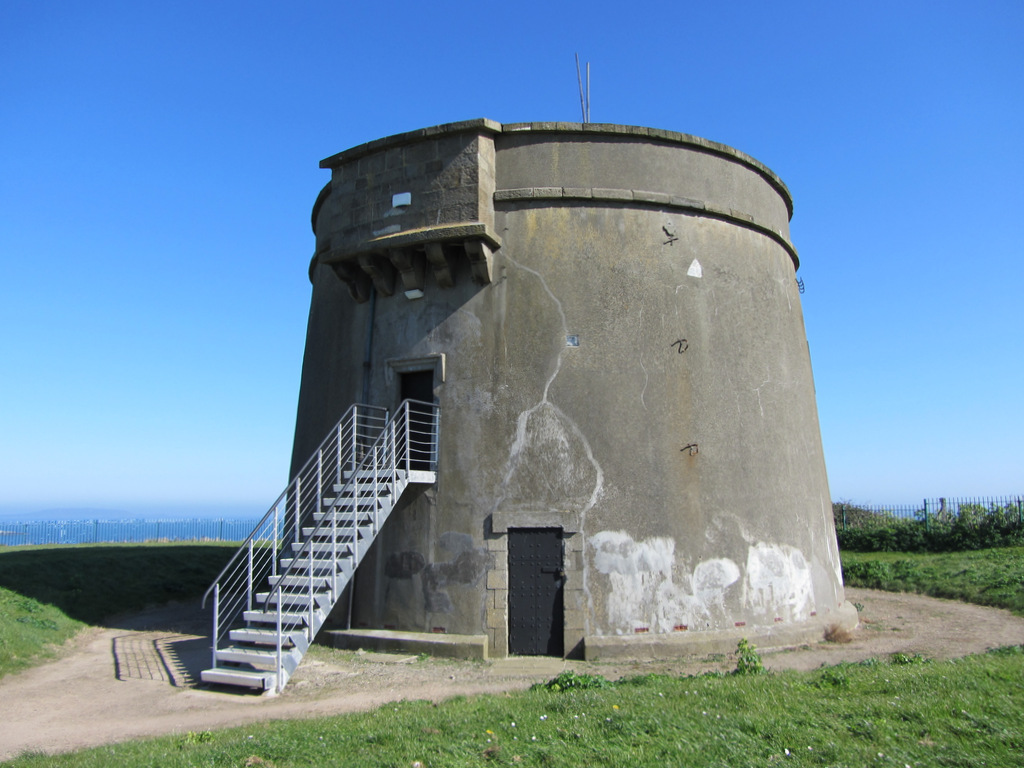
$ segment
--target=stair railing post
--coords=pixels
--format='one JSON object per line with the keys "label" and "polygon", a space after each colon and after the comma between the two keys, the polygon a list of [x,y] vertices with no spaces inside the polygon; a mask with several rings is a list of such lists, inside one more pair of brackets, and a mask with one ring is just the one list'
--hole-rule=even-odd
{"label": "stair railing post", "polygon": [[300,529],[301,507],[301,493],[302,479],[300,475],[296,480],[295,492],[294,529],[294,541],[296,542],[300,541]]}
{"label": "stair railing post", "polygon": [[282,615],[283,593],[279,587],[276,614],[276,673],[275,686],[278,693],[282,692],[284,687],[283,678],[283,655],[282,648],[283,644]]}
{"label": "stair railing post", "polygon": [[395,504],[396,473],[399,468],[399,459],[396,438],[396,423],[399,414],[396,414],[396,418],[389,422],[390,426],[385,437],[385,447],[388,458],[389,481],[391,489],[391,503]]}
{"label": "stair railing post", "polygon": [[322,506],[322,500],[324,495],[323,486],[323,449],[318,450],[317,467],[317,485],[315,497],[318,499],[317,504],[316,511],[320,511]]}
{"label": "stair railing post", "polygon": [[354,471],[358,465],[358,455],[362,437],[363,430],[367,429],[367,416],[359,405],[356,405],[353,414],[353,425],[350,443],[351,449],[349,471]]}
{"label": "stair railing post", "polygon": [[253,606],[253,574],[254,570],[253,565],[253,540],[251,537],[248,542],[247,563],[247,610],[252,610]]}
{"label": "stair railing post", "polygon": [[217,654],[219,634],[219,591],[220,583],[216,582],[214,586],[213,603],[213,623],[212,648],[212,667],[217,668]]}
{"label": "stair railing post", "polygon": [[307,568],[308,574],[308,586],[307,590],[308,606],[308,636],[311,641],[315,632],[314,625],[313,571],[314,555],[314,543],[311,537],[308,546],[308,557],[309,567]]}
{"label": "stair railing post", "polygon": [[279,513],[280,509],[279,505],[275,504],[274,511],[274,518],[272,536],[272,576],[278,576],[278,547],[279,525]]}
{"label": "stair railing post", "polygon": [[411,411],[410,404],[406,402],[404,408],[404,432],[406,472],[408,474],[411,470],[412,435],[411,428]]}
{"label": "stair railing post", "polygon": [[341,484],[342,472],[343,450],[342,451],[343,441],[343,431],[344,429],[343,422],[339,421],[335,436],[336,446],[335,469],[335,475],[334,484]]}

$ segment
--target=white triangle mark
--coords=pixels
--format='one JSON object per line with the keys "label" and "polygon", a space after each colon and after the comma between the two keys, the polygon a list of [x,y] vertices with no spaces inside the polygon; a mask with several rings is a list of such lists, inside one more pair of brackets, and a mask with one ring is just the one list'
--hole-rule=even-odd
{"label": "white triangle mark", "polygon": [[687,272],[687,275],[698,278],[702,278],[702,268],[698,260],[695,258],[692,262]]}

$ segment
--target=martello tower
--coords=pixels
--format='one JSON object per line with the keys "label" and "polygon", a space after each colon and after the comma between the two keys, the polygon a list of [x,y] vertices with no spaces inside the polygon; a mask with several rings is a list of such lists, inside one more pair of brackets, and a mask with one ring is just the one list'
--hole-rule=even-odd
{"label": "martello tower", "polygon": [[763,164],[727,146],[672,132],[630,126],[550,123],[500,124],[483,119],[434,127],[369,142],[322,161],[332,175],[312,209],[316,246],[309,273],[313,286],[293,457],[296,472],[351,403],[392,407],[409,397],[437,405],[436,481],[402,497],[354,577],[352,626],[482,637],[490,654],[654,655],[733,648],[739,635],[770,644],[816,639],[828,623],[855,624],[857,614],[844,598],[797,279],[798,257],[788,235],[792,201],[784,183]]}

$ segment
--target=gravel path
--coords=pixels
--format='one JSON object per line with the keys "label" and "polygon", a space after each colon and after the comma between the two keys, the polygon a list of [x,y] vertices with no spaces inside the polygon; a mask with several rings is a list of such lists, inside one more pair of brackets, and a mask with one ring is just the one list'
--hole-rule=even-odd
{"label": "gravel path", "polygon": [[[522,689],[570,668],[595,672],[611,678],[650,672],[690,674],[711,669],[731,669],[735,662],[728,659],[625,663],[564,662],[556,659],[519,658],[485,663],[427,660],[384,654],[354,654],[315,648],[307,657],[282,695],[273,697],[198,688],[198,672],[210,663],[206,616],[192,603],[161,608],[111,622],[112,626],[90,628],[68,643],[54,661],[0,680],[0,760],[7,760],[26,750],[60,752],[137,738],[259,723],[267,720],[319,716],[369,709],[399,699],[442,699],[449,696]],[[1024,619],[1005,611],[920,596],[847,588],[847,600],[863,604],[862,623],[849,643],[764,651],[763,658],[769,669],[802,669],[900,652],[942,659],[984,651],[992,647],[1024,643]]]}

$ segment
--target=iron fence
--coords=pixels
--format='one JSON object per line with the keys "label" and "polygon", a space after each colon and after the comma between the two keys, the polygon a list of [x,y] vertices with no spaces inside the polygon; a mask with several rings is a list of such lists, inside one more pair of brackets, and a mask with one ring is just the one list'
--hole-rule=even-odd
{"label": "iron fence", "polygon": [[985,522],[997,522],[1006,526],[1024,527],[1024,494],[1015,496],[955,498],[940,497],[923,499],[920,505],[867,505],[848,502],[833,502],[833,510],[836,527],[841,530],[889,524],[895,521],[918,521],[927,529],[933,524],[957,523],[970,525]]}
{"label": "iron fence", "polygon": [[40,521],[22,522],[0,521],[0,546],[103,543],[139,543],[157,541],[242,541],[250,534],[258,519],[223,519],[149,519]]}

